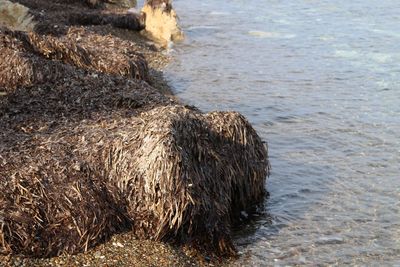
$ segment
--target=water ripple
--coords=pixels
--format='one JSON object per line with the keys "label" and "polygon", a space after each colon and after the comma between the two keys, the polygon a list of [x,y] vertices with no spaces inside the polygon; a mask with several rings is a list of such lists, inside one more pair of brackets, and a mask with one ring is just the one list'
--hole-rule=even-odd
{"label": "water ripple", "polygon": [[267,184],[271,197],[264,202],[264,212],[235,231],[235,238],[243,256],[233,264],[238,266],[337,265],[399,266],[400,242],[400,134],[400,70],[398,64],[400,57],[398,22],[400,5],[397,1],[384,0],[376,1],[317,1],[311,0],[289,1],[225,1],[222,10],[220,1],[212,0],[200,3],[189,0],[175,2],[188,38],[185,42],[174,47],[175,62],[167,70],[167,76],[180,98],[207,111],[217,109],[240,111],[253,123],[262,139],[268,140],[272,172]]}

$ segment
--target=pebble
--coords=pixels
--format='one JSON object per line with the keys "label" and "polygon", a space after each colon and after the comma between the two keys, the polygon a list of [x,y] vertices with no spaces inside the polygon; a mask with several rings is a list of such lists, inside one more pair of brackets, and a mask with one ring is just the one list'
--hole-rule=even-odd
{"label": "pebble", "polygon": [[100,252],[98,251],[94,253],[94,257],[98,259],[99,258],[102,256]]}
{"label": "pebble", "polygon": [[125,246],[119,242],[113,242],[112,244],[113,246],[122,248]]}

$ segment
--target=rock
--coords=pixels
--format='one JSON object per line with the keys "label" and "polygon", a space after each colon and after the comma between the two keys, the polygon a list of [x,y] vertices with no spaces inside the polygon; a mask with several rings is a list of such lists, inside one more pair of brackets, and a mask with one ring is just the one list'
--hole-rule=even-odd
{"label": "rock", "polygon": [[122,248],[123,247],[125,246],[119,242],[113,242],[113,244],[112,242],[113,246]]}
{"label": "rock", "polygon": [[94,253],[94,257],[97,259],[101,258],[102,256],[100,252],[98,251]]}
{"label": "rock", "polygon": [[149,0],[148,2],[147,0],[141,12],[145,14],[145,27],[144,34],[148,37],[160,43],[164,46],[167,46],[170,41],[174,42],[183,40],[184,35],[178,23],[178,17],[169,0]]}
{"label": "rock", "polygon": [[31,31],[34,29],[35,25],[33,18],[29,13],[29,9],[21,4],[15,3],[5,0],[0,0],[0,26],[6,27],[12,30],[25,31]]}

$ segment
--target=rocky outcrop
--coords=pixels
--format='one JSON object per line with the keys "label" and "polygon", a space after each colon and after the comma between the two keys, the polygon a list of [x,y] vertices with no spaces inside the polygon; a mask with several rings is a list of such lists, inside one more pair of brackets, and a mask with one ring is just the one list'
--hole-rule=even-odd
{"label": "rocky outcrop", "polygon": [[170,42],[174,42],[182,40],[185,37],[179,25],[178,20],[178,16],[173,8],[170,0],[147,0],[142,10],[145,16],[145,29],[144,31],[145,35],[155,40],[165,46]]}

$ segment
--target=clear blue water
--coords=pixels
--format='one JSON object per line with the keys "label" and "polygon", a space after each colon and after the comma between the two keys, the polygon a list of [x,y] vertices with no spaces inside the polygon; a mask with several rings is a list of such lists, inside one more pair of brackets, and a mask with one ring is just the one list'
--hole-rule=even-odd
{"label": "clear blue water", "polygon": [[337,265],[400,266],[400,2],[393,0],[318,1],[314,0],[273,1],[237,0],[227,1],[207,0],[203,1],[175,0],[174,4],[187,37],[184,42],[173,47],[174,62],[167,68],[166,75],[177,94],[183,101],[197,106],[205,111],[218,110],[237,110],[246,116],[253,124],[262,138],[268,142],[272,169],[272,173],[266,185],[271,195],[265,204],[265,214],[236,233],[236,241],[243,256],[235,264],[240,266]]}

